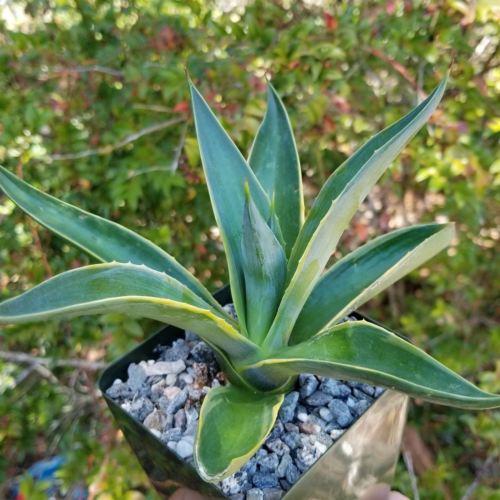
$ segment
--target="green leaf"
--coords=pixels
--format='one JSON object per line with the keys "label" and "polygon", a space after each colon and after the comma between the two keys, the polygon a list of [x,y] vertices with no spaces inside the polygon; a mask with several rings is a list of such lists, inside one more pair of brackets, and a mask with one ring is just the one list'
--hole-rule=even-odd
{"label": "green leaf", "polygon": [[241,250],[244,275],[246,301],[247,327],[250,339],[258,344],[264,339],[276,312],[282,293],[286,277],[286,258],[283,248],[261,215],[250,197],[245,204],[243,227],[243,236],[241,242]]}
{"label": "green leaf", "polygon": [[289,283],[266,341],[266,348],[271,349],[286,345],[297,317],[319,276],[324,269],[342,234],[361,203],[376,182],[406,144],[425,123],[437,106],[444,92],[446,81],[445,78],[431,95],[406,116],[371,139],[340,167],[332,175],[320,192],[298,237],[288,264],[288,277]]}
{"label": "green leaf", "polygon": [[257,347],[241,334],[214,308],[181,283],[165,274],[145,267],[129,264],[110,263],[93,265],[65,272],[54,277],[24,293],[0,304],[0,324],[32,322],[91,314],[106,314],[112,312],[118,312],[128,315],[153,319],[195,332],[205,340],[228,353],[233,360],[243,359],[257,351]]}
{"label": "green leaf", "polygon": [[228,264],[232,296],[240,324],[245,333],[247,329],[243,275],[241,256],[242,223],[245,200],[244,187],[247,182],[253,200],[264,218],[268,218],[270,214],[269,201],[259,182],[241,154],[221,125],[193,83],[190,81],[192,104],[199,147],[213,209],[220,230]]}
{"label": "green leaf", "polygon": [[257,394],[229,385],[211,390],[204,399],[200,413],[194,455],[197,468],[202,478],[208,481],[215,482],[222,480],[238,470],[257,451],[272,429],[284,396],[280,394]]}
{"label": "green leaf", "polygon": [[207,289],[190,273],[171,256],[163,250],[146,239],[126,228],[117,224],[68,204],[38,190],[9,172],[4,168],[0,166],[0,187],[9,198],[25,212],[38,222],[53,232],[57,234],[102,262],[116,261],[126,263],[143,264],[158,271],[165,272],[185,285],[212,305],[219,308],[218,304]]}
{"label": "green leaf", "polygon": [[261,383],[265,383],[268,376],[286,375],[303,373],[312,373],[323,376],[363,381],[401,391],[418,398],[446,405],[464,408],[479,409],[493,408],[500,406],[500,396],[484,392],[434,359],[423,351],[384,328],[364,321],[340,324],[309,340],[291,347],[284,348],[271,357],[247,367],[248,371],[253,371],[253,378],[256,379],[255,372],[260,372]]}
{"label": "green leaf", "polygon": [[428,260],[450,244],[455,234],[453,224],[425,224],[401,229],[379,237],[361,247],[344,257],[329,269],[316,284],[298,318],[291,335],[290,343],[297,343],[309,338],[321,330],[330,326],[354,310]]}
{"label": "green leaf", "polygon": [[249,158],[249,163],[270,199],[275,198],[276,211],[285,243],[286,255],[290,254],[304,220],[304,205],[300,164],[292,129],[285,107],[273,86],[268,83],[268,102],[266,114],[254,140]]}

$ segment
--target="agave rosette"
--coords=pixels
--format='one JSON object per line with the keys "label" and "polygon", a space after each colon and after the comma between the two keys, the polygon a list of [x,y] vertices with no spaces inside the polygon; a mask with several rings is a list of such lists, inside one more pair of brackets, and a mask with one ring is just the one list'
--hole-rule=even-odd
{"label": "agave rosette", "polygon": [[442,98],[446,83],[444,79],[433,92],[408,114],[370,139],[336,170],[324,185],[305,217],[300,166],[289,118],[276,90],[269,84],[267,112],[255,138],[248,160],[243,157],[192,82],[190,86],[195,124],[206,180],[226,254],[232,296],[238,320],[228,315],[199,281],[164,250],[122,226],[72,206],[37,190],[1,167],[0,189],[36,221],[96,258],[100,263],[65,272],[0,305],[0,324],[19,323],[115,311],[128,315],[146,317],[195,332],[214,349],[230,383],[209,392],[202,405],[194,455],[201,477],[215,482],[235,472],[261,445],[272,428],[284,396],[300,372],[365,381],[404,392],[415,397],[461,408],[481,409],[500,406],[500,397],[484,392],[413,345],[385,329],[365,321],[340,322],[343,317],[448,246],[454,237],[453,224],[424,224],[397,230],[377,238],[325,268],[343,233],[365,196],[410,139],[422,128]]}

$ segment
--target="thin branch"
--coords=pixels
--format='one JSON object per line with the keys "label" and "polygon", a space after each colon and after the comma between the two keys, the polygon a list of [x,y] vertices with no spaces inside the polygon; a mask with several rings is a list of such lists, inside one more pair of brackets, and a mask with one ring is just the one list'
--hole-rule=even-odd
{"label": "thin branch", "polygon": [[174,151],[174,156],[170,165],[158,165],[147,167],[141,169],[131,170],[128,174],[128,179],[129,179],[145,174],[158,171],[164,171],[168,172],[173,173],[177,170],[182,152],[185,142],[186,135],[187,131],[187,122],[183,129],[179,141]]}
{"label": "thin branch", "polygon": [[[461,500],[471,500],[474,496],[475,491],[481,483],[484,478],[489,475],[488,470],[495,462],[499,456],[494,454],[487,457],[477,473],[474,480],[467,489],[464,494],[461,498]],[[494,476],[494,471],[491,475]]]}
{"label": "thin branch", "polygon": [[96,155],[107,155],[145,136],[162,130],[182,122],[186,119],[178,117],[165,121],[156,123],[142,129],[126,136],[115,144],[106,145],[99,148],[86,150],[74,153],[70,153],[54,154],[49,156],[50,160],[57,161],[74,160]]}
{"label": "thin branch", "polygon": [[0,351],[0,360],[14,363],[23,364],[37,365],[41,367],[68,367],[87,370],[90,371],[96,371],[105,368],[107,364],[104,362],[95,362],[78,359],[55,359],[33,356],[22,352],[8,351]]}
{"label": "thin branch", "polygon": [[[385,54],[381,51],[375,48],[366,49],[370,54],[386,63],[394,70],[398,73],[412,86],[414,90],[418,91],[419,90],[417,81],[415,79],[404,65],[400,63],[393,58]],[[423,99],[428,96],[422,92]]]}
{"label": "thin branch", "polygon": [[140,110],[151,111],[161,113],[171,113],[173,112],[171,108],[165,106],[150,104],[152,105],[137,103],[139,104],[134,104],[131,106],[135,109]]}
{"label": "thin branch", "polygon": [[61,75],[69,74],[74,73],[80,74],[89,73],[97,73],[106,74],[118,78],[122,79],[124,75],[122,71],[112,68],[95,64],[97,65],[79,66],[69,67],[59,66],[49,69],[43,72],[39,78],[41,81],[59,77]]}

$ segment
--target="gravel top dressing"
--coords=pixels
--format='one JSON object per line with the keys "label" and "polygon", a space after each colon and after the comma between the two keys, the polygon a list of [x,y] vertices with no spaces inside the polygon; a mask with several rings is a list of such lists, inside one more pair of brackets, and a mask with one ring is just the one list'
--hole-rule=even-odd
{"label": "gravel top dressing", "polygon": [[[364,383],[340,381],[328,378],[305,374],[300,376],[295,390],[286,395],[275,425],[265,443],[249,461],[236,473],[218,484],[226,496],[235,500],[279,499],[298,480],[302,473],[309,469],[360,415],[364,413],[383,390]],[[171,449],[187,462],[193,463],[193,449],[200,407],[204,397],[210,389],[225,383],[225,376],[220,370],[210,347],[193,334],[187,332],[185,338],[176,340],[170,347],[157,346],[158,359],[132,364],[128,367],[128,381],[117,379],[107,391],[107,395],[118,403],[126,411],[145,426]]]}

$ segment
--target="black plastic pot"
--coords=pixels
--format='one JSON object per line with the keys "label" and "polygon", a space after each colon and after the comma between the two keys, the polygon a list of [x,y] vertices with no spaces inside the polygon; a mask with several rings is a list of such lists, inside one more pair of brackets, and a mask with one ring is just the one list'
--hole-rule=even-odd
{"label": "black plastic pot", "polygon": [[[371,492],[387,488],[392,479],[398,458],[403,430],[406,420],[408,396],[387,389],[373,404],[324,454],[298,481],[283,498],[287,500],[327,500],[369,497]],[[184,335],[184,331],[168,325],[108,367],[100,378],[99,387],[115,419],[154,487],[165,498],[175,497],[181,499],[226,498],[215,485],[206,482],[199,477],[195,468],[176,455],[143,425],[134,419],[105,394],[116,378],[126,380],[128,365],[155,357],[154,348],[159,345],[168,345]],[[222,305],[232,300],[227,286],[214,296]],[[359,314],[354,313],[361,319],[368,319]]]}

